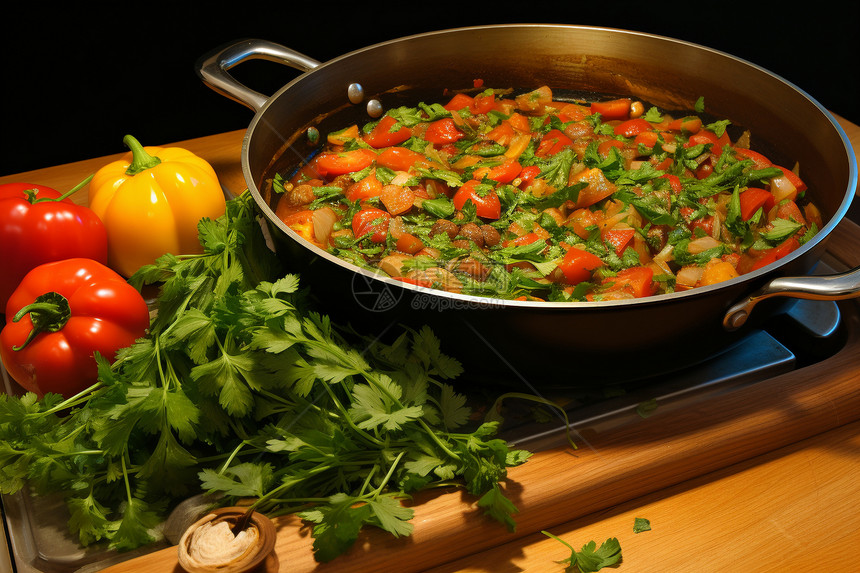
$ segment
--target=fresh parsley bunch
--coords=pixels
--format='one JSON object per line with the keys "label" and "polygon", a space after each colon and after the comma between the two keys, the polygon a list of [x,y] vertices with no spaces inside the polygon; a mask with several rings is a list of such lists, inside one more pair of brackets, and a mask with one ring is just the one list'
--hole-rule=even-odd
{"label": "fresh parsley bunch", "polygon": [[72,516],[68,524],[83,546],[101,542],[116,550],[129,550],[158,540],[158,526],[178,502],[197,493],[216,493],[225,505],[250,498],[258,510],[271,516],[295,513],[313,525],[315,558],[327,562],[349,549],[364,526],[376,526],[396,536],[410,535],[412,511],[400,501],[421,489],[457,484],[476,497],[486,513],[513,529],[515,508],[499,486],[508,468],[525,462],[530,452],[512,449],[496,436],[497,422],[471,423],[472,411],[450,382],[462,373],[459,361],[442,353],[439,341],[429,329],[405,330],[391,343],[374,342],[334,325],[326,315],[315,310],[297,275],[286,274],[267,245],[249,192],[229,201],[226,214],[217,220],[201,220],[198,231],[204,254],[184,256],[167,255],[138,271],[130,281],[139,288],[159,285],[150,333],[119,353],[113,365],[99,355],[100,382],[74,397],[0,396],[0,491],[9,494],[27,487],[36,494],[62,493]]}

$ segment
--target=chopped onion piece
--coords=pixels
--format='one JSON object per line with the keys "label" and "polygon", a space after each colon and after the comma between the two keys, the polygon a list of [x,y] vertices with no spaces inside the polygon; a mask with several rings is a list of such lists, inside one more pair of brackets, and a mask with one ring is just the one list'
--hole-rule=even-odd
{"label": "chopped onion piece", "polygon": [[404,186],[409,180],[411,176],[407,172],[401,171],[397,171],[395,177],[388,183],[399,186]]}
{"label": "chopped onion piece", "polygon": [[773,193],[775,203],[777,204],[786,199],[794,200],[797,195],[797,189],[786,176],[780,176],[770,179],[770,188],[772,195]]}
{"label": "chopped onion piece", "polygon": [[703,273],[703,268],[696,265],[689,265],[681,268],[676,275],[676,285],[679,286],[693,288],[701,278]]}
{"label": "chopped onion piece", "polygon": [[314,211],[312,217],[312,224],[315,238],[317,242],[323,245],[327,244],[333,228],[334,224],[338,220],[338,216],[330,207],[324,207]]}
{"label": "chopped onion piece", "polygon": [[672,275],[673,271],[668,263],[673,260],[673,255],[674,245],[668,243],[663,249],[652,258],[652,262],[660,268],[666,275]]}
{"label": "chopped onion piece", "polygon": [[688,251],[693,254],[698,254],[721,245],[720,241],[711,236],[704,236],[691,240],[688,246]]}
{"label": "chopped onion piece", "polygon": [[391,218],[389,222],[389,226],[388,230],[393,239],[399,239],[407,230],[406,225],[400,216],[396,216]]}
{"label": "chopped onion piece", "polygon": [[823,220],[821,214],[819,210],[816,206],[811,203],[804,205],[803,211],[805,219],[811,224],[815,224],[820,229],[823,225]]}
{"label": "chopped onion piece", "polygon": [[444,184],[436,180],[430,179],[425,181],[425,188],[431,198],[434,198],[445,195],[445,189]]}

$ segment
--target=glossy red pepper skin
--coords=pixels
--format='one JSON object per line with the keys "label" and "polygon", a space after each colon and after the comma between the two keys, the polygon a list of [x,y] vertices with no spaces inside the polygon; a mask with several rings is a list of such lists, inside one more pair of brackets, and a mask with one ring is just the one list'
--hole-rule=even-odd
{"label": "glossy red pepper skin", "polygon": [[40,185],[21,182],[0,185],[0,311],[4,308],[9,297],[29,270],[43,263],[76,257],[84,257],[107,264],[107,235],[104,225],[97,215],[87,207],[77,204],[52,188]]}
{"label": "glossy red pepper skin", "polygon": [[501,216],[501,203],[498,194],[492,189],[482,194],[477,191],[477,187],[481,184],[476,180],[472,179],[463,184],[456,192],[452,200],[454,205],[458,210],[462,210],[467,201],[471,201],[476,206],[476,215],[482,218],[495,220]]}
{"label": "glossy red pepper skin", "polygon": [[[112,363],[117,351],[132,344],[135,340],[145,335],[150,323],[149,310],[143,296],[120,275],[101,263],[90,259],[72,258],[40,265],[29,271],[6,303],[7,322],[0,334],[0,358],[12,378],[25,389],[41,396],[49,392],[71,397],[97,382],[97,366],[93,353],[98,352]],[[44,300],[42,306],[51,307],[38,309],[33,304]],[[43,327],[34,330],[34,322]]]}

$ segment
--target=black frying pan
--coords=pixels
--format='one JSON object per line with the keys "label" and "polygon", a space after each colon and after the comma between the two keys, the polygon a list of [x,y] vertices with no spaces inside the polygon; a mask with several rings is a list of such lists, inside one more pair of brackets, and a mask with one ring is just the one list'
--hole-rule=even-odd
{"label": "black frying pan", "polygon": [[[761,300],[769,308],[790,297],[833,300],[858,296],[858,271],[830,278],[808,276],[823,252],[826,239],[848,210],[857,186],[857,163],[848,139],[836,120],[810,95],[765,69],[727,54],[675,39],[628,31],[580,26],[527,24],[472,27],[421,34],[374,45],[321,63],[275,43],[247,39],[217,50],[200,60],[197,72],[207,85],[255,111],[245,137],[241,157],[246,182],[268,224],[277,253],[310,285],[327,312],[350,321],[362,332],[384,334],[393,324],[428,325],[443,339],[443,348],[480,373],[527,378],[532,385],[589,385],[649,376],[686,366],[729,346],[774,308],[751,311]],[[302,240],[275,216],[269,183],[275,172],[289,170],[312,152],[304,132],[313,125],[322,133],[356,122],[361,124],[388,107],[444,100],[443,89],[465,89],[481,78],[485,86],[529,89],[543,85],[559,90],[629,95],[666,109],[690,110],[701,95],[709,113],[751,130],[755,146],[788,166],[797,161],[826,222],[817,236],[794,253],[762,269],[717,285],[643,299],[581,303],[505,301],[424,289],[382,277],[345,262]],[[240,84],[227,71],[248,59],[268,59],[299,69],[304,73],[269,97]]]}

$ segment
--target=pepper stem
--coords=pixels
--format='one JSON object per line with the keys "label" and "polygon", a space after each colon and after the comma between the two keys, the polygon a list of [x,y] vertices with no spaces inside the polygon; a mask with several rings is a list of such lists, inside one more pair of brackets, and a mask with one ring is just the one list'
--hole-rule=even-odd
{"label": "pepper stem", "polygon": [[90,174],[87,178],[59,197],[55,198],[41,197],[37,197],[38,190],[34,189],[30,189],[24,190],[24,191],[30,204],[35,204],[41,202],[46,202],[50,201],[55,202],[60,202],[71,196],[90,182],[94,176],[94,174]]}
{"label": "pepper stem", "polygon": [[42,332],[57,332],[63,328],[71,316],[71,312],[68,300],[62,295],[56,292],[49,292],[37,297],[34,302],[24,307],[17,312],[11,321],[19,322],[25,315],[29,314],[33,326],[23,344],[12,347],[13,351],[19,351],[25,347]]}
{"label": "pepper stem", "polygon": [[132,161],[126,171],[126,175],[133,176],[141,172],[156,166],[161,163],[161,159],[146,152],[142,145],[132,135],[126,135],[123,139],[124,144],[132,151]]}

